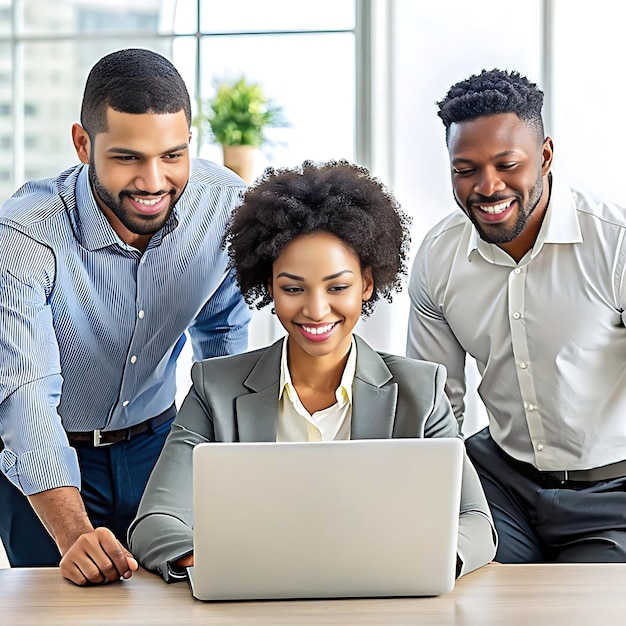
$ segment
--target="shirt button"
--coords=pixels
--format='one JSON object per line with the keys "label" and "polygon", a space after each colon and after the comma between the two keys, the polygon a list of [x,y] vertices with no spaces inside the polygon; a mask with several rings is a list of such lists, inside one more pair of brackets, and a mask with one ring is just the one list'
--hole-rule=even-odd
{"label": "shirt button", "polygon": [[543,451],[544,447],[545,446],[541,443],[537,445],[537,450],[539,451]]}
{"label": "shirt button", "polygon": [[124,407],[126,407],[129,403],[129,401],[127,400],[123,402],[122,405]]}
{"label": "shirt button", "polygon": [[520,274],[521,270],[520,268],[516,268],[514,271],[515,274]]}
{"label": "shirt button", "polygon": [[526,409],[531,412],[535,410],[535,406],[532,404],[527,404]]}
{"label": "shirt button", "polygon": [[144,310],[140,310],[138,313],[138,317],[141,319],[143,319],[145,315],[145,314]]}
{"label": "shirt button", "polygon": [[137,360],[137,356],[135,355],[133,355],[130,359],[131,364],[134,364]]}
{"label": "shirt button", "polygon": [[522,362],[518,364],[521,369],[526,369],[528,367],[527,363],[523,362]]}
{"label": "shirt button", "polygon": [[520,319],[521,315],[519,312],[515,312],[514,314],[513,312],[513,318],[517,320],[518,319]]}

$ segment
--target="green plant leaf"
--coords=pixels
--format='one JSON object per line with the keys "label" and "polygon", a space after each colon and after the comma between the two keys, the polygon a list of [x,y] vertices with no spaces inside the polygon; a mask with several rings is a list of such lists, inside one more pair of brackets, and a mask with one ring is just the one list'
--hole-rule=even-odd
{"label": "green plant leaf", "polygon": [[225,145],[247,145],[258,147],[266,142],[265,129],[271,126],[286,126],[282,114],[282,107],[278,106],[265,96],[262,86],[258,83],[248,81],[242,76],[232,80],[219,80],[215,82],[215,94],[213,98],[198,102],[198,113],[191,124],[198,129],[200,144],[207,135],[216,142]]}

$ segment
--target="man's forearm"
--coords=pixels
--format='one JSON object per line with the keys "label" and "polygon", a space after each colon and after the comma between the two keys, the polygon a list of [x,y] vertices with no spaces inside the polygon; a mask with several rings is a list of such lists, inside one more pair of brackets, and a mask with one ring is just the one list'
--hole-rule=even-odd
{"label": "man's forearm", "polygon": [[80,535],[94,530],[86,512],[82,499],[78,490],[73,487],[60,487],[29,496],[29,500],[40,519],[57,544],[61,554],[64,555]]}

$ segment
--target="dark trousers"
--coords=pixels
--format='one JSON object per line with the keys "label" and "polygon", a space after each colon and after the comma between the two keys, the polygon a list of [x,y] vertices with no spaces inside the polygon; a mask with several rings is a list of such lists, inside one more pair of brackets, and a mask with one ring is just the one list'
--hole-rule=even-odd
{"label": "dark trousers", "polygon": [[[81,473],[81,493],[88,515],[94,527],[107,526],[125,546],[127,530],[135,515],[147,481],[171,427],[171,420],[147,432],[110,446],[94,448],[86,444],[74,444],[77,451]],[[42,525],[27,498],[0,472],[0,535],[12,567],[58,566],[61,557],[55,543]]]}
{"label": "dark trousers", "polygon": [[521,563],[550,561],[569,562],[626,562],[626,477],[584,484],[577,483],[575,487],[545,488],[519,472],[493,441],[487,428],[466,439],[466,449],[479,475],[491,509],[499,539],[499,544],[495,560],[502,563]]}

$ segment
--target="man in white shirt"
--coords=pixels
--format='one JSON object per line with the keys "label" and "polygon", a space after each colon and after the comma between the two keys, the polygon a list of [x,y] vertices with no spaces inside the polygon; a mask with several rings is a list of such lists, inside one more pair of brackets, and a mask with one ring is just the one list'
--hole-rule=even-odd
{"label": "man in white shirt", "polygon": [[625,319],[626,210],[565,186],[551,174],[553,141],[544,135],[541,113],[543,93],[518,72],[484,71],[454,85],[438,106],[446,131],[454,199],[462,210],[447,217],[427,234],[417,255],[410,280],[411,307],[407,347],[408,356],[444,363],[448,371],[447,392],[459,423],[463,423],[466,354],[475,358],[482,378],[477,389],[487,409],[489,427],[466,439],[467,449],[481,477],[500,539],[496,560],[501,562],[580,561],[626,561],[626,338]]}

